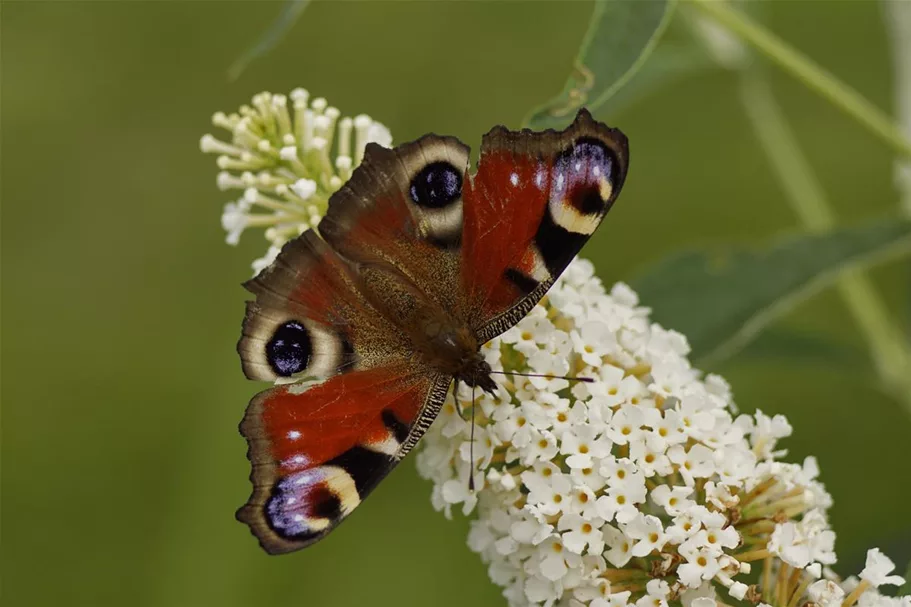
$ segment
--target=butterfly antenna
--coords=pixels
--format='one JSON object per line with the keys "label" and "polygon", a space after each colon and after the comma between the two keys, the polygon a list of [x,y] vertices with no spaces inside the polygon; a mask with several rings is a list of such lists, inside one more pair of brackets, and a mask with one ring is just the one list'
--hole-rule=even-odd
{"label": "butterfly antenna", "polygon": [[543,374],[536,374],[506,371],[489,371],[493,374],[500,374],[527,377],[538,377],[550,379],[564,379],[570,381],[579,381],[589,383],[593,383],[596,379],[587,377],[580,377],[558,376]]}
{"label": "butterfly antenna", "polygon": [[475,492],[474,473],[474,460],[473,453],[475,429],[475,394],[476,386],[472,386],[472,398],[471,419],[470,442],[470,474],[468,486],[471,492]]}

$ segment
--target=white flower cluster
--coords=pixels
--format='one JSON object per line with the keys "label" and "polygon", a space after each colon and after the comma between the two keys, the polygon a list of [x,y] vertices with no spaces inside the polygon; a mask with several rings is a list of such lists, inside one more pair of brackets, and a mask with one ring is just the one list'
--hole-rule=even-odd
{"label": "white flower cluster", "polygon": [[361,160],[367,143],[375,142],[388,147],[393,142],[388,129],[368,116],[344,117],[323,98],[310,99],[309,92],[298,87],[288,96],[264,92],[254,96],[250,104],[229,115],[217,111],[212,118],[213,125],[231,131],[231,142],[224,142],[207,133],[200,139],[202,152],[219,154],[216,163],[220,169],[216,182],[220,190],[238,189],[244,191],[240,198],[225,205],[222,220],[228,244],[237,244],[241,234],[247,227],[264,227],[271,247],[264,257],[253,262],[254,271],[258,272],[273,261],[283,243],[317,224],[326,209],[329,196],[341,187]]}
{"label": "white flower cluster", "polygon": [[[418,471],[433,482],[432,504],[448,516],[456,505],[466,514],[478,510],[467,543],[489,565],[489,577],[503,588],[510,605],[566,605],[664,607],[676,599],[700,607],[714,606],[716,587],[735,599],[785,607],[795,594],[832,592],[811,583],[822,578],[822,566],[835,563],[834,536],[825,516],[832,499],[816,479],[819,470],[811,457],[801,465],[780,462],[777,441],[792,432],[784,416],[737,415],[728,384],[715,374],[702,379],[686,358],[689,349],[685,336],[652,323],[631,288],[619,283],[607,294],[589,262],[576,259],[541,304],[513,328],[483,347],[486,359],[494,370],[546,376],[497,375],[498,395],[475,394],[463,386],[456,403],[451,395],[418,454]],[[762,561],[761,585],[748,585],[746,580],[753,561]],[[889,604],[873,590],[862,595],[871,607]],[[868,587],[897,581],[880,574]],[[571,381],[561,377],[587,377],[594,382]],[[474,442],[468,412],[474,407]],[[470,474],[478,491],[468,490]]]}
{"label": "white flower cluster", "polygon": [[[418,454],[419,472],[434,483],[432,505],[449,516],[454,505],[465,514],[477,511],[467,543],[489,564],[490,577],[514,606],[667,607],[672,601],[687,607],[724,607],[715,590],[764,607],[911,607],[911,597],[886,598],[876,589],[883,584],[903,584],[891,561],[874,548],[860,577],[839,581],[826,566],[835,562],[834,535],[825,516],[832,499],[817,480],[817,463],[810,457],[801,465],[780,462],[777,441],[792,432],[784,416],[737,415],[727,382],[713,374],[702,379],[686,358],[689,350],[685,336],[652,323],[632,290],[620,283],[607,294],[589,262],[576,259],[541,304],[511,330],[482,347],[492,369],[514,373],[498,376],[498,395],[474,394],[463,386],[457,401],[450,395]],[[297,89],[288,97],[263,92],[234,114],[215,113],[213,123],[232,132],[230,144],[205,134],[199,143],[203,152],[219,154],[218,188],[243,190],[243,197],[226,205],[221,221],[233,245],[246,227],[265,227],[270,253],[252,264],[256,272],[268,265],[284,243],[320,221],[331,194],[341,186],[361,160],[367,141],[391,145],[389,130],[365,115],[345,119],[321,97],[311,101],[306,90]],[[744,582],[753,562],[762,562],[758,585]],[[469,490],[469,476],[478,490]]]}

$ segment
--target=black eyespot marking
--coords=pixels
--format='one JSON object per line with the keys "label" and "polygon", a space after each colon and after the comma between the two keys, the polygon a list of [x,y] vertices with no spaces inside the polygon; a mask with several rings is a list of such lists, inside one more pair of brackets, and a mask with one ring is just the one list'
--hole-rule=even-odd
{"label": "black eyespot marking", "polygon": [[329,461],[324,465],[341,467],[354,479],[356,488],[362,501],[373,488],[391,468],[390,463],[394,461],[390,456],[369,450],[360,446],[355,446]]}
{"label": "black eyespot marking", "polygon": [[313,501],[311,509],[314,517],[319,518],[328,519],[334,521],[341,517],[342,513],[342,506],[341,501],[338,496],[326,487],[321,487],[310,496]]}
{"label": "black eyespot marking", "polygon": [[550,213],[545,213],[535,237],[535,243],[548,270],[552,276],[559,276],[582,247],[590,235],[571,232],[555,223]]}
{"label": "black eyespot marking", "polygon": [[412,180],[410,188],[410,196],[415,203],[423,207],[432,208],[442,208],[456,200],[461,196],[462,184],[462,174],[456,167],[447,162],[433,162],[424,167]]}
{"label": "black eyespot marking", "polygon": [[507,268],[504,273],[504,277],[515,285],[525,294],[531,293],[540,284],[539,281],[514,268]]}
{"label": "black eyespot marking", "polygon": [[599,187],[595,185],[586,185],[581,187],[572,193],[571,202],[575,208],[584,214],[596,214],[603,211],[606,203],[602,198]]}
{"label": "black eyespot marking", "polygon": [[296,321],[288,321],[277,328],[272,338],[266,345],[266,355],[269,365],[277,375],[287,377],[299,372],[308,366],[312,353],[312,344],[306,329],[302,324]]}
{"label": "black eyespot marking", "polygon": [[381,414],[381,417],[385,427],[391,432],[396,440],[399,444],[404,443],[408,435],[410,430],[408,426],[400,421],[392,411],[388,409],[384,409]]}

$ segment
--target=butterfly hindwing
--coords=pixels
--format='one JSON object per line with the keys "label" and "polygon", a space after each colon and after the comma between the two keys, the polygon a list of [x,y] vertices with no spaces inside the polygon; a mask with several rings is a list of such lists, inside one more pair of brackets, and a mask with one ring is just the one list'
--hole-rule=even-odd
{"label": "butterfly hindwing", "polygon": [[595,121],[584,108],[565,131],[511,131],[498,126],[483,137],[478,172],[467,180],[463,193],[464,217],[461,257],[461,283],[480,341],[487,341],[518,321],[541,297],[588,240],[614,202],[624,182],[628,165],[628,143],[623,133]]}
{"label": "butterfly hindwing", "polygon": [[380,367],[338,375],[320,384],[306,388],[298,384],[285,384],[260,393],[251,402],[240,428],[249,445],[248,455],[253,467],[251,477],[254,487],[250,500],[237,512],[238,519],[248,524],[266,551],[275,554],[297,550],[318,541],[348,516],[377,484],[414,445],[435,417],[445,397],[451,379],[423,374],[407,375],[407,369],[400,367]]}
{"label": "butterfly hindwing", "polygon": [[248,524],[267,552],[278,553],[299,549],[320,539],[346,517],[408,451],[429,426],[445,396],[451,377],[440,378],[430,366],[415,363],[408,336],[371,304],[362,291],[363,272],[336,252],[312,230],[286,244],[273,264],[245,285],[257,298],[249,303],[238,348],[246,375],[252,379],[294,381],[260,393],[252,399],[240,430],[248,441],[254,489],[249,501],[238,511],[238,519]]}

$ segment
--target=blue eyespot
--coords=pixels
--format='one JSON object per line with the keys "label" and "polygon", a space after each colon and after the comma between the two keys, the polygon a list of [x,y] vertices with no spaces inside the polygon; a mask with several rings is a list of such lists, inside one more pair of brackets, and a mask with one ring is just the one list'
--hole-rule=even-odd
{"label": "blue eyespot", "polygon": [[312,345],[307,330],[299,321],[288,321],[278,327],[274,333],[272,339],[266,344],[266,355],[269,365],[278,376],[287,377],[304,370],[308,366],[312,352]]}
{"label": "blue eyespot", "polygon": [[442,208],[460,198],[462,187],[462,173],[450,163],[441,161],[428,164],[411,180],[410,195],[413,201],[420,206],[428,208]]}

